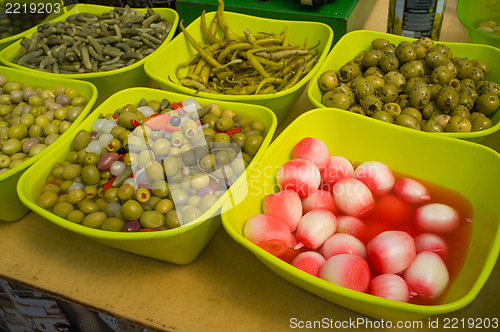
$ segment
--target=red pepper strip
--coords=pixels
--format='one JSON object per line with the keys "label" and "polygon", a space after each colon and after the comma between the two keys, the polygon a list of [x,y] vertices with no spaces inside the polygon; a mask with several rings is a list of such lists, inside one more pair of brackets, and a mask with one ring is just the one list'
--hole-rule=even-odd
{"label": "red pepper strip", "polygon": [[159,114],[154,114],[148,117],[144,122],[144,124],[154,130],[162,130],[164,126],[168,125],[169,121],[170,121],[171,115],[170,113],[161,113]]}
{"label": "red pepper strip", "polygon": [[120,153],[119,156],[120,161],[123,162],[125,154],[124,153]]}
{"label": "red pepper strip", "polygon": [[232,129],[231,129],[225,132],[228,136],[231,136],[236,133],[240,133],[241,132],[241,128],[234,128]]}
{"label": "red pepper strip", "polygon": [[114,177],[104,184],[102,187],[104,190],[108,190],[108,189],[112,188],[113,183],[117,177],[118,176],[114,176]]}
{"label": "red pepper strip", "polygon": [[172,133],[178,131],[180,131],[180,128],[179,127],[175,127],[169,124],[165,125],[162,129],[162,130]]}
{"label": "red pepper strip", "polygon": [[201,126],[201,121],[200,120],[196,120],[195,123],[198,125],[196,126]]}
{"label": "red pepper strip", "polygon": [[171,103],[172,108],[175,110],[176,110],[183,107],[183,106],[182,102],[175,102]]}
{"label": "red pepper strip", "polygon": [[140,123],[134,119],[132,119],[130,120],[132,124],[135,128],[141,125],[140,124]]}
{"label": "red pepper strip", "polygon": [[140,229],[139,232],[154,232],[159,230],[155,229],[143,228],[144,229]]}

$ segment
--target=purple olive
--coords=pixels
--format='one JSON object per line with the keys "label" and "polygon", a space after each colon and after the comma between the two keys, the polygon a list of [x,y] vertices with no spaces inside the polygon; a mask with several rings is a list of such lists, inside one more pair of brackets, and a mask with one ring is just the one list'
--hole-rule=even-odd
{"label": "purple olive", "polygon": [[114,152],[109,152],[107,153],[101,157],[97,163],[97,168],[100,170],[109,170],[111,166],[115,161],[119,160],[119,156],[118,153]]}
{"label": "purple olive", "polygon": [[62,94],[56,97],[56,103],[57,103],[63,106],[67,106],[71,103],[71,99],[68,95],[64,94]]}
{"label": "purple olive", "polygon": [[36,95],[36,91],[32,90],[28,90],[30,89],[26,90],[23,90],[22,94],[23,96],[24,101],[27,102],[28,102],[30,97]]}
{"label": "purple olive", "polygon": [[25,141],[24,141],[22,145],[22,149],[24,153],[29,153],[32,147],[33,147],[36,145],[41,143],[41,142],[38,138],[34,137],[30,137],[32,138],[29,138]]}
{"label": "purple olive", "polygon": [[121,231],[124,232],[138,232],[142,227],[138,220],[133,220],[125,223]]}
{"label": "purple olive", "polygon": [[198,191],[198,195],[201,197],[202,197],[209,194],[213,194],[215,193],[215,189],[209,186],[207,186],[202,188]]}

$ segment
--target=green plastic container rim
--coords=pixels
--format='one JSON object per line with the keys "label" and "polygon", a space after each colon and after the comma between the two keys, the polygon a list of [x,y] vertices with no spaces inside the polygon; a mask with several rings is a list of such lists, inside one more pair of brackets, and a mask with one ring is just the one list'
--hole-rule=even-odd
{"label": "green plastic container rim", "polygon": [[460,22],[465,26],[467,30],[472,31],[482,36],[486,39],[490,38],[491,39],[498,40],[500,43],[500,36],[485,32],[480,30],[473,26],[471,22],[467,19],[467,13],[465,9],[463,4],[464,0],[458,0],[457,3],[457,16]]}
{"label": "green plastic container rim", "polygon": [[[108,71],[93,73],[65,74],[60,74],[44,72],[44,75],[59,77],[78,79],[100,78],[127,72],[133,69],[141,66],[145,64],[149,57],[154,56],[156,52],[161,51],[172,38],[176,31],[179,20],[178,12],[170,8],[162,8],[155,8],[154,10],[159,13],[171,13],[174,18],[171,29],[160,46],[150,55],[131,65],[117,69]],[[85,12],[85,8],[101,9],[103,13],[111,10],[115,7],[89,4],[77,4],[63,7],[63,13],[52,18],[51,21],[61,21],[59,17],[73,12],[76,13]],[[5,58],[4,56],[6,52],[19,47],[21,41],[18,41],[8,46],[0,52],[0,61],[11,67],[27,71],[37,71],[37,70],[25,67],[17,64]],[[30,37],[35,31],[36,33],[39,24],[23,33],[25,37]],[[139,12],[146,12],[147,8],[133,8]],[[43,23],[48,23],[44,21]]]}
{"label": "green plastic container rim", "polygon": [[[321,64],[327,56],[330,50],[334,33],[330,26],[320,22],[302,21],[292,21],[295,23],[303,23],[311,25],[323,26],[328,32],[328,37],[324,46],[324,49],[318,59],[318,63],[314,65],[310,72],[289,89],[283,90],[273,94],[251,95],[239,95],[217,94],[205,92],[197,92],[196,95],[204,98],[228,101],[240,101],[243,96],[246,101],[250,101],[269,100],[271,95],[273,99],[291,94],[304,86],[313,76],[319,69]],[[169,81],[155,73],[154,68],[151,68],[151,63],[155,61],[156,58],[162,56],[162,52],[158,52],[151,57],[146,63],[144,67],[146,73],[150,77],[165,84],[176,84],[176,89],[187,95],[192,95],[197,91]],[[227,14],[244,19],[249,18],[255,19],[256,16],[249,15],[232,12],[224,12]],[[292,22],[289,20],[281,20],[257,17],[264,22],[261,23],[264,27],[266,22]],[[189,24],[185,29],[189,32],[196,23],[197,27],[200,23],[199,16],[196,20]],[[216,12],[208,12],[206,14],[207,20],[212,16],[216,14]],[[184,35],[180,33],[173,39],[185,39]]]}

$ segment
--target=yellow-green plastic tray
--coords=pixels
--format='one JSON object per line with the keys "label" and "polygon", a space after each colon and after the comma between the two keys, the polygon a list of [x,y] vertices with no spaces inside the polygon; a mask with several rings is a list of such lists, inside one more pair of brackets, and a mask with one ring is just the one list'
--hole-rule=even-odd
{"label": "yellow-green plastic tray", "polygon": [[213,102],[217,103],[223,108],[233,109],[238,115],[261,121],[265,126],[267,133],[259,150],[247,168],[246,173],[242,174],[235,183],[210,209],[197,219],[181,227],[164,231],[131,233],[106,231],[92,228],[71,222],[55,215],[37,205],[37,200],[55,161],[63,161],[70,150],[70,144],[75,134],[82,129],[91,130],[92,124],[101,114],[113,114],[116,109],[128,104],[137,104],[143,97],[147,100],[161,100],[165,98],[172,102],[181,102],[189,96],[155,89],[143,88],[130,88],[114,94],[105,101],[60,144],[57,150],[53,150],[36,164],[36,169],[29,170],[20,178],[18,186],[18,194],[22,202],[36,213],[48,220],[69,230],[118,249],[178,264],[187,264],[196,259],[220,225],[220,211],[223,204],[230,204],[241,201],[246,190],[236,190],[246,184],[246,177],[256,165],[267,148],[276,129],[277,123],[274,113],[267,108],[255,105],[249,105],[195,98],[203,106]]}
{"label": "yellow-green plastic tray", "polygon": [[50,77],[46,77],[42,72],[28,72],[3,66],[0,66],[0,73],[4,74],[9,81],[18,81],[22,83],[29,83],[36,87],[47,88],[51,87],[55,88],[62,86],[75,88],[79,94],[86,97],[88,102],[83,111],[71,125],[69,129],[62,134],[55,142],[43,150],[38,154],[12,169],[0,175],[0,220],[7,221],[14,221],[19,219],[29,212],[29,209],[22,204],[18,197],[16,190],[17,181],[27,168],[40,159],[55,149],[57,145],[67,137],[72,128],[76,127],[90,112],[97,98],[97,88],[92,84],[87,82],[62,78]]}
{"label": "yellow-green plastic tray", "polygon": [[[318,49],[321,53],[316,64],[307,75],[300,80],[297,84],[289,89],[274,94],[256,95],[229,95],[200,92],[177,84],[177,78],[175,73],[177,65],[186,61],[197,52],[189,43],[182,33],[178,35],[164,48],[146,61],[145,70],[148,75],[159,83],[163,89],[191,95],[197,95],[201,97],[219,100],[240,102],[261,105],[269,108],[275,112],[279,124],[284,119],[304,90],[308,82],[324,60],[331,46],[333,38],[333,31],[328,25],[317,22],[293,21],[268,19],[230,12],[225,12],[228,23],[234,31],[241,34],[244,29],[248,29],[254,33],[263,32],[281,33],[287,26],[290,42],[301,46],[306,39],[309,45],[313,46],[319,41]],[[203,41],[200,25],[200,17],[185,28],[193,38],[199,42]],[[206,19],[209,23],[216,13],[212,12],[206,14]],[[188,69],[184,68],[179,74],[184,75]],[[220,34],[217,38],[224,38]]]}
{"label": "yellow-green plastic tray", "polygon": [[[149,86],[150,80],[144,71],[144,65],[147,59],[166,47],[174,35],[178,24],[179,17],[175,10],[168,8],[154,8],[155,12],[164,17],[166,21],[173,23],[172,28],[162,44],[153,53],[141,60],[129,66],[114,70],[104,72],[92,73],[64,74],[44,73],[45,76],[61,77],[84,80],[93,83],[97,88],[99,92],[99,103],[115,92],[128,88],[136,86]],[[97,5],[79,4],[64,7],[65,12],[51,21],[64,21],[68,16],[78,13],[90,13],[100,15],[113,9],[113,7]],[[31,72],[37,72],[36,70],[21,66],[13,62],[14,58],[18,55],[21,47],[20,40],[10,45],[0,52],[0,62],[8,66]],[[38,27],[34,27],[26,32],[25,37],[31,37]],[[134,8],[139,12],[146,12],[147,8]]]}
{"label": "yellow-green plastic tray", "polygon": [[[248,179],[249,191],[244,203],[222,213],[223,226],[233,239],[249,250],[261,261],[280,276],[294,284],[329,301],[374,318],[388,320],[419,320],[433,315],[451,312],[464,307],[475,298],[488,278],[497,260],[500,248],[500,206],[498,202],[500,195],[500,155],[493,150],[481,145],[462,140],[415,131],[380,121],[375,123],[368,117],[353,117],[347,112],[337,112],[328,108],[310,110],[297,118],[272,143]],[[243,237],[243,227],[249,217],[262,212],[263,197],[277,189],[275,175],[279,167],[291,158],[291,150],[298,141],[307,136],[318,138],[325,142],[332,155],[340,155],[357,162],[377,160],[386,164],[397,173],[429,181],[460,192],[473,204],[473,230],[469,251],[461,272],[453,283],[442,304],[432,305],[417,305],[390,300],[344,288],[315,277],[295,268],[260,248]]]}
{"label": "yellow-green plastic tray", "polygon": [[[343,65],[351,60],[358,55],[361,51],[371,49],[371,40],[378,38],[384,38],[396,45],[403,41],[407,41],[411,42],[416,39],[379,32],[363,30],[346,33],[336,44],[312,79],[307,91],[307,95],[309,99],[315,107],[325,107],[321,102],[321,98],[323,93],[318,84],[319,75],[328,70],[337,70]],[[500,83],[500,66],[496,65],[500,62],[500,49],[486,45],[462,43],[443,42],[439,42],[449,47],[455,57],[465,57],[471,59],[480,59],[486,62],[490,66],[490,70],[484,79]],[[472,141],[479,142],[483,141],[485,137],[499,130],[500,128],[500,111],[498,111],[491,117],[492,123],[492,127],[484,130],[472,132],[458,132],[428,133],[431,135],[455,137]],[[369,118],[374,124],[381,120]],[[337,108],[335,111],[344,111]],[[354,117],[358,114],[350,114]]]}

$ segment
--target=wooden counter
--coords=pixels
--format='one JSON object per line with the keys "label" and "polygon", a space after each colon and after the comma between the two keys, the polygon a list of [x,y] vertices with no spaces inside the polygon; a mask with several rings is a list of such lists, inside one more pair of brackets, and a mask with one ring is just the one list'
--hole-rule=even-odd
{"label": "wooden counter", "polygon": [[[10,223],[0,222],[0,277],[39,290],[43,292],[152,329],[172,331],[278,331],[290,329],[291,319],[306,321],[319,320],[326,318],[335,321],[344,321],[366,317],[315,296],[287,282],[273,273],[250,253],[231,239],[221,227],[196,262],[186,266],[179,266],[139,256],[108,247],[61,228],[30,212],[21,221]],[[500,267],[498,263],[477,299],[464,309],[439,317],[442,325],[444,317],[456,319],[481,318],[500,318]],[[467,41],[464,31],[455,15],[456,0],[448,0],[441,40],[452,41]],[[385,31],[388,0],[379,0],[366,24],[367,29]],[[312,107],[304,94],[280,129],[300,113]],[[500,135],[488,139],[486,144],[500,151]]]}

